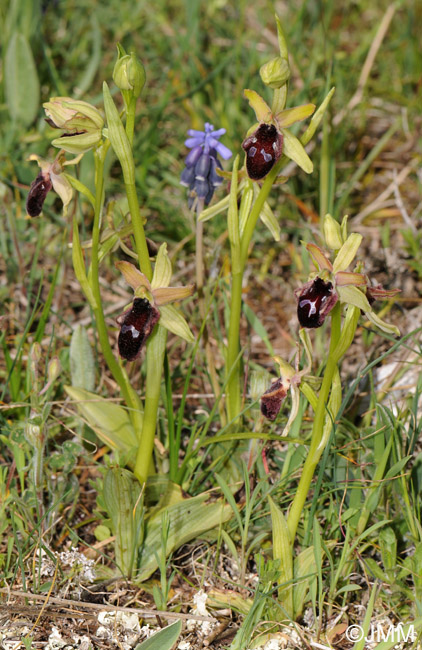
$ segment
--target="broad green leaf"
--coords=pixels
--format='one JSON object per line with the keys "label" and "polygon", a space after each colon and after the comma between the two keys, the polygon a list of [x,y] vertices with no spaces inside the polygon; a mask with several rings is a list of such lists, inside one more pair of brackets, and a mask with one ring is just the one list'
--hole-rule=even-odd
{"label": "broad green leaf", "polygon": [[135,650],[171,650],[180,635],[182,627],[182,622],[179,620],[160,630],[143,642],[135,647]]}
{"label": "broad green leaf", "polygon": [[70,350],[70,369],[72,382],[72,386],[76,388],[81,388],[90,391],[94,391],[95,381],[95,365],[91,345],[85,328],[80,325],[77,325],[71,337]]}
{"label": "broad green leaf", "polygon": [[115,558],[117,566],[125,577],[130,577],[138,548],[142,545],[142,499],[138,499],[142,488],[131,472],[121,467],[109,468],[105,476],[103,487],[103,496],[106,509],[112,523],[112,530],[115,537]]}
{"label": "broad green leaf", "polygon": [[22,34],[18,32],[14,32],[10,39],[5,56],[4,75],[5,73],[5,96],[11,119],[14,121],[22,123],[25,127],[30,125],[35,120],[39,108],[40,92],[38,76],[36,67],[32,52],[27,38]]}
{"label": "broad green leaf", "polygon": [[313,164],[300,141],[287,129],[282,129],[283,138],[283,153],[292,160],[302,169],[309,174],[313,172]]}
{"label": "broad green leaf", "polygon": [[[207,531],[217,528],[232,517],[232,511],[230,505],[224,505],[222,500],[206,503],[210,495],[203,494],[187,499],[182,502],[170,506],[166,509],[169,516],[169,528],[166,551],[167,556],[181,546],[189,541],[198,537]],[[163,510],[159,510],[146,523],[146,530],[139,570],[136,581],[141,582],[147,579],[157,568],[156,552],[161,543],[162,515]]]}
{"label": "broad green leaf", "polygon": [[172,305],[165,305],[160,307],[160,325],[190,343],[194,342],[194,337],[185,319],[179,311]]}
{"label": "broad green leaf", "polygon": [[[293,618],[293,587],[292,583],[293,575],[293,569],[292,546],[290,539],[289,531],[285,517],[280,508],[274,502],[270,496],[268,496],[271,517],[273,546],[273,559],[279,561],[279,579],[277,580],[281,585],[278,590],[278,597],[289,618]],[[282,585],[285,583],[290,583],[285,586]]]}
{"label": "broad green leaf", "polygon": [[310,582],[316,578],[317,570],[315,559],[314,547],[310,546],[297,555],[294,561],[294,577],[293,604],[294,614],[295,618],[300,615],[303,610],[310,584]]}
{"label": "broad green leaf", "polygon": [[115,449],[126,453],[138,447],[138,438],[126,410],[120,406],[89,391],[79,388],[68,386],[64,386],[65,389],[70,398],[74,401],[77,406],[78,410],[90,426],[101,440],[112,449]]}

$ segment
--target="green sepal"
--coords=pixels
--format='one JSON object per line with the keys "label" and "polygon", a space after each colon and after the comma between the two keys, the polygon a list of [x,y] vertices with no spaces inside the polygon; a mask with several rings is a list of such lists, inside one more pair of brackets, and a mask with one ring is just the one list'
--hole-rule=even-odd
{"label": "green sepal", "polygon": [[313,164],[300,141],[287,129],[282,129],[283,139],[283,153],[297,164],[304,171],[309,174],[313,172]]}
{"label": "green sepal", "polygon": [[182,315],[173,305],[168,304],[160,307],[160,319],[159,324],[174,334],[180,337],[189,343],[193,343],[195,339],[185,319]]}
{"label": "green sepal", "polygon": [[172,266],[167,251],[167,244],[163,243],[160,247],[157,256],[152,280],[151,281],[151,285],[152,289],[164,287],[168,287],[171,280],[172,272]]}
{"label": "green sepal", "polygon": [[76,135],[64,135],[53,140],[52,140],[51,144],[59,149],[63,149],[69,153],[76,154],[85,153],[97,145],[101,142],[102,135],[101,131],[95,131],[91,132],[88,132]]}
{"label": "green sepal", "polygon": [[354,259],[357,253],[359,248],[362,241],[362,235],[355,233],[351,233],[347,238],[345,242],[337,254],[333,264],[333,272],[335,273],[338,271],[346,271]]}

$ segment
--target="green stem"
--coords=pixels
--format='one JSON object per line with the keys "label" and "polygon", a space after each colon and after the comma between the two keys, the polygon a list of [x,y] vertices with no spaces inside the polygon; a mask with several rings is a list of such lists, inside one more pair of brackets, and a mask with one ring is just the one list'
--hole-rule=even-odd
{"label": "green stem", "polygon": [[[146,482],[151,465],[156,427],[162,375],[167,336],[167,330],[158,325],[146,344],[146,361],[147,367],[146,388],[143,423],[134,472],[141,484]],[[132,225],[136,251],[138,256],[139,268],[151,282],[153,275],[145,233],[135,186],[135,169],[131,147],[133,140],[136,100],[132,97],[127,107],[126,124],[126,133],[129,143],[129,149],[126,153],[126,159],[120,159],[121,162]]]}
{"label": "green stem", "polygon": [[96,188],[94,221],[92,233],[92,253],[90,273],[90,285],[97,304],[93,308],[100,345],[107,364],[115,380],[119,386],[129,411],[132,422],[139,435],[142,425],[142,408],[140,400],[130,384],[128,376],[116,360],[109,341],[108,331],[102,306],[99,279],[99,247],[101,223],[101,217],[104,199],[104,163],[107,147],[104,151],[95,155],[95,178]]}
{"label": "green stem", "polygon": [[139,204],[135,186],[135,183],[125,181],[125,189],[127,195],[132,224],[136,250],[138,255],[138,259],[140,270],[144,273],[148,280],[152,280],[152,268],[149,256],[145,233],[140,212]]}
{"label": "green stem", "polygon": [[[207,311],[205,303],[204,284],[204,267],[203,244],[203,223],[196,219],[196,254],[195,258],[196,266],[196,283],[198,295],[199,310],[201,318],[205,325],[203,331],[203,341],[209,374],[211,383],[215,398],[219,395],[220,389],[218,376],[215,364],[215,358],[209,341],[207,325],[206,326]],[[220,399],[219,406],[220,421],[223,428],[226,424],[226,420],[223,401]]]}
{"label": "green stem", "polygon": [[135,120],[136,104],[136,100],[132,95],[127,106],[125,128],[128,139],[132,148],[133,142],[134,130]]}
{"label": "green stem", "polygon": [[[322,440],[328,402],[334,376],[336,372],[338,360],[333,354],[341,335],[341,308],[338,302],[332,313],[332,324],[329,355],[321,387],[318,398],[318,405],[315,414],[312,431],[310,448],[304,465],[302,471],[299,483],[287,520],[291,541],[293,541],[314,474],[315,469],[324,450],[325,445],[321,444]],[[334,418],[337,414],[332,414]]]}
{"label": "green stem", "polygon": [[227,364],[227,374],[231,373],[227,383],[226,391],[227,399],[227,412],[229,422],[232,422],[238,416],[241,411],[241,378],[239,352],[240,350],[240,341],[239,336],[242,299],[242,286],[244,267],[241,271],[232,275],[231,290],[230,317],[228,339]]}
{"label": "green stem", "polygon": [[147,363],[145,405],[143,426],[140,443],[138,449],[134,472],[141,484],[146,483],[150,468],[154,444],[154,440],[157,424],[157,416],[161,385],[162,371],[166,346],[167,334],[167,330],[158,324],[153,333],[147,342],[146,365]]}
{"label": "green stem", "polygon": [[240,243],[240,253],[236,252],[233,246],[231,264],[232,270],[230,318],[228,337],[227,368],[227,374],[232,373],[227,383],[227,411],[229,421],[233,421],[241,411],[241,399],[242,391],[239,353],[240,349],[240,341],[239,337],[242,302],[242,292],[243,276],[248,257],[250,245],[256,224],[259,218],[261,211],[279,171],[285,160],[284,156],[274,167],[267,176],[249,214]]}

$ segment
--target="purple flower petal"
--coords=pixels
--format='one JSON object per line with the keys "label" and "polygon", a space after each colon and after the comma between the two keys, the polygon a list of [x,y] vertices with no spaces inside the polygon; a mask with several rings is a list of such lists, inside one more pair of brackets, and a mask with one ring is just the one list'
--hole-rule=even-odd
{"label": "purple flower petal", "polygon": [[204,131],[197,130],[193,129],[189,129],[187,132],[188,135],[194,137],[200,137],[203,141],[206,135]]}
{"label": "purple flower petal", "polygon": [[214,131],[211,132],[210,135],[215,138],[218,139],[227,132],[225,128],[221,128],[221,129]]}
{"label": "purple flower petal", "polygon": [[180,184],[186,187],[190,187],[194,181],[195,179],[195,169],[192,165],[191,167],[186,167],[182,172],[180,179]]}
{"label": "purple flower petal", "polygon": [[193,137],[188,139],[187,139],[184,144],[189,148],[191,148],[202,145],[204,141],[203,137],[202,139],[201,139],[197,137]]}
{"label": "purple flower petal", "polygon": [[187,167],[191,167],[195,165],[203,153],[203,148],[199,145],[193,148],[192,148],[188,155],[186,156],[185,160],[185,164]]}
{"label": "purple flower petal", "polygon": [[206,180],[208,176],[210,169],[211,160],[210,156],[204,153],[199,159],[195,167],[195,180]]}
{"label": "purple flower petal", "polygon": [[217,143],[214,148],[215,148],[217,152],[222,158],[226,160],[230,158],[233,154],[232,154],[231,150],[221,143],[217,141]]}

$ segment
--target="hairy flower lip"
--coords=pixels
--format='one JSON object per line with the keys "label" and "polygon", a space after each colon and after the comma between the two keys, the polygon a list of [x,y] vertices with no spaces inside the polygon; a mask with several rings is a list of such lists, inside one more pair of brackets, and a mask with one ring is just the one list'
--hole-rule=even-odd
{"label": "hairy flower lip", "polygon": [[286,378],[284,381],[281,377],[274,381],[261,397],[260,409],[263,416],[271,421],[275,420],[280,410],[284,400],[290,387],[290,380]]}
{"label": "hairy flower lip", "polygon": [[242,142],[242,147],[246,154],[246,168],[248,175],[251,180],[260,180],[266,176],[281,156],[283,148],[283,136],[274,124],[261,123],[257,129]]}
{"label": "hairy flower lip", "polygon": [[160,311],[145,298],[134,298],[132,306],[117,318],[117,321],[120,326],[120,330],[118,338],[118,347],[120,356],[128,361],[132,362],[139,357],[144,344],[152,332],[160,317]]}
{"label": "hairy flower lip", "polygon": [[40,215],[42,211],[43,205],[47,196],[48,192],[52,189],[53,185],[50,175],[47,171],[40,170],[40,171],[35,179],[32,183],[29,190],[26,202],[26,206],[27,214],[31,217],[35,217]]}
{"label": "hairy flower lip", "polygon": [[52,189],[58,194],[63,203],[63,207],[65,212],[74,192],[64,173],[64,166],[77,163],[79,158],[69,161],[65,161],[64,151],[60,150],[55,159],[51,162],[43,159],[34,153],[29,156],[28,160],[37,162],[41,170],[36,178],[31,185],[28,195],[26,205],[28,215],[32,217],[41,214],[44,202],[48,193]]}
{"label": "hairy flower lip", "polygon": [[295,293],[298,303],[297,312],[299,322],[302,327],[311,328],[317,328],[322,326],[328,313],[333,309],[338,300],[338,296],[331,282],[326,282],[318,276],[308,282],[301,288],[296,290]]}

